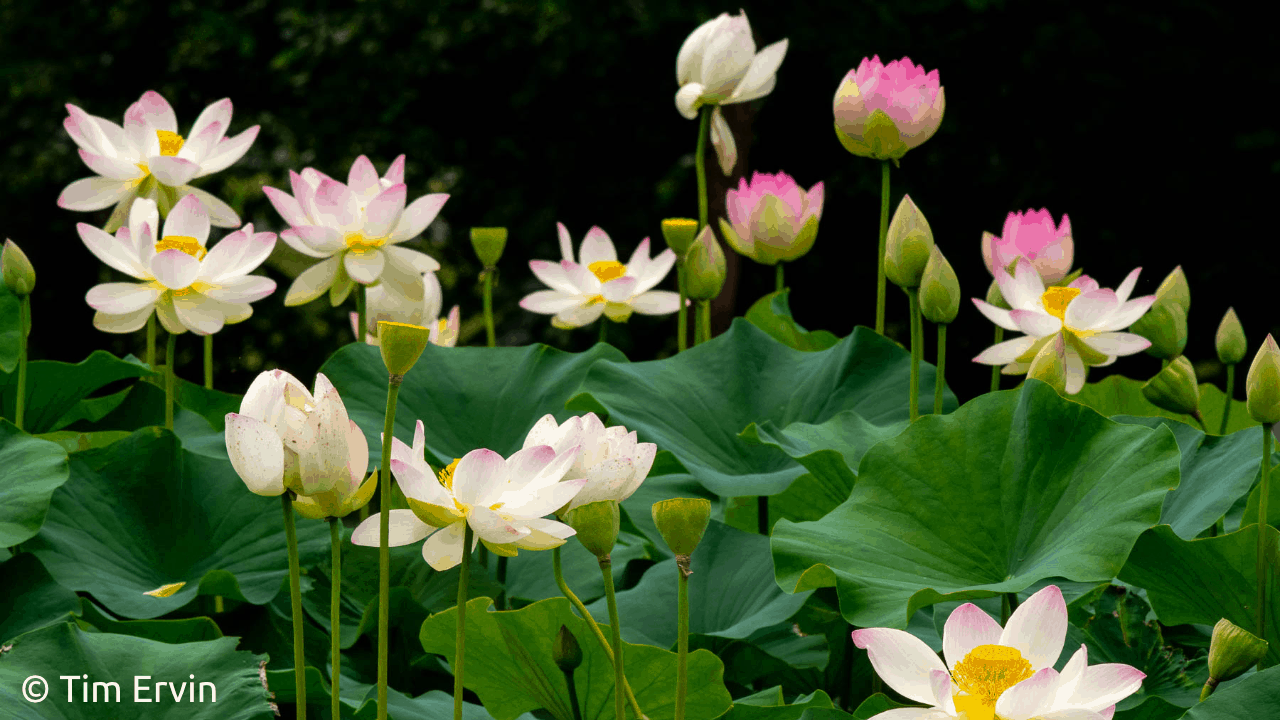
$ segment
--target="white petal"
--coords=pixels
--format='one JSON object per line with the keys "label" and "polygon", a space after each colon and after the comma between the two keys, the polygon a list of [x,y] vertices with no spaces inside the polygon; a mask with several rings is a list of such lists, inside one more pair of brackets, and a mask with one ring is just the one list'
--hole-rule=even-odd
{"label": "white petal", "polygon": [[1129,327],[1147,312],[1156,299],[1156,295],[1149,295],[1127,301],[1117,309],[1106,319],[1093,329],[1098,332],[1105,332],[1121,330]]}
{"label": "white petal", "polygon": [[[424,538],[437,529],[421,521],[410,509],[392,509],[388,522],[388,547],[396,547],[411,544]],[[359,524],[352,532],[351,542],[357,546],[380,547],[380,531],[381,513],[374,513]]]}
{"label": "white petal", "polygon": [[553,290],[544,290],[532,293],[519,301],[520,307],[531,312],[546,314],[556,314],[572,308],[578,307],[584,304],[585,298],[579,295],[569,295]]}
{"label": "white petal", "polygon": [[697,119],[700,106],[699,100],[706,90],[701,83],[691,82],[682,85],[675,95],[675,102],[678,112],[687,119]]}
{"label": "white petal", "polygon": [[200,261],[176,248],[163,251],[153,258],[151,264],[151,274],[165,287],[174,290],[186,289],[198,276],[200,268]]}
{"label": "white petal", "polygon": [[1068,394],[1076,394],[1081,390],[1085,382],[1087,370],[1082,357],[1072,344],[1068,343],[1065,346],[1065,371],[1066,375],[1065,390]]}
{"label": "white petal", "polygon": [[922,641],[905,631],[888,628],[864,628],[852,632],[852,639],[856,646],[867,650],[871,664],[884,682],[897,692],[910,699],[930,705],[938,705],[938,700],[934,695],[930,678],[931,671],[936,670],[946,671],[946,667],[936,654]]}
{"label": "white petal", "polygon": [[105,283],[94,287],[86,294],[86,301],[93,309],[112,315],[125,315],[152,308],[160,294],[159,290],[147,284],[129,283]]}
{"label": "white petal", "polygon": [[[459,564],[462,558],[465,527],[466,522],[456,522],[431,535],[423,546],[423,557],[434,570],[439,571],[447,570]],[[472,549],[479,543],[479,536],[474,536]]]}
{"label": "white petal", "polygon": [[679,308],[679,296],[676,292],[657,290],[652,290],[631,298],[628,304],[635,312],[646,315],[663,315],[677,312]]}
{"label": "white petal", "polygon": [[1083,293],[1070,301],[1064,313],[1064,321],[1067,326],[1077,329],[1088,330],[1098,327],[1104,323],[1120,306],[1116,293],[1109,289],[1099,289],[1094,291]]}
{"label": "white petal", "polygon": [[616,250],[608,235],[599,226],[593,226],[586,234],[579,251],[581,261],[579,264],[589,270],[591,265],[596,262],[607,261],[617,262]]}
{"label": "white petal", "polygon": [[352,251],[344,253],[344,265],[349,276],[357,282],[367,285],[372,283],[379,279],[386,263],[386,255],[377,248],[371,248],[362,252]]}
{"label": "white petal", "polygon": [[284,450],[279,436],[265,423],[248,415],[229,413],[226,417],[226,439],[228,455],[233,467],[252,492],[266,496],[277,496],[283,493]]}
{"label": "white petal", "polygon": [[152,280],[151,272],[140,263],[133,245],[124,243],[120,238],[110,235],[98,228],[86,223],[77,223],[77,232],[88,249],[100,260],[111,267],[141,280]]}
{"label": "white petal", "polygon": [[1115,292],[1118,302],[1122,304],[1128,300],[1136,284],[1136,282],[1141,271],[1141,266],[1131,271]]}
{"label": "white petal", "polygon": [[530,534],[529,528],[520,528],[504,519],[499,513],[481,505],[474,506],[469,514],[468,521],[476,536],[492,544],[505,544],[514,542]]}
{"label": "white petal", "polygon": [[567,274],[561,264],[538,260],[530,260],[529,265],[531,270],[536,277],[553,290],[570,295],[578,295],[578,289],[570,282]]}
{"label": "white petal", "polygon": [[95,313],[93,320],[94,327],[104,332],[119,333],[130,333],[141,329],[155,310],[152,305],[132,313],[117,315],[110,314],[99,311]]}
{"label": "white petal", "polygon": [[183,325],[194,332],[204,335],[213,334],[221,330],[225,322],[225,318],[221,310],[221,303],[197,292],[173,297],[174,308]]}
{"label": "white petal", "polygon": [[241,225],[238,214],[226,203],[210,193],[201,189],[189,185],[185,185],[177,189],[180,195],[193,194],[197,196],[208,215],[211,224],[216,227],[225,228],[235,228]]}
{"label": "white petal", "polygon": [[388,234],[397,224],[404,210],[407,191],[407,186],[399,184],[378,193],[365,208],[365,217],[364,234],[368,237],[381,237]]}
{"label": "white petal", "polygon": [[420,197],[406,207],[401,215],[398,223],[388,237],[389,242],[397,243],[414,238],[423,232],[426,228],[437,216],[450,196],[444,193],[437,193]]}
{"label": "white petal", "polygon": [[634,293],[638,295],[651,289],[664,279],[674,265],[677,259],[674,251],[668,248],[654,257],[645,264],[642,272],[634,273],[638,280]]}
{"label": "white petal", "polygon": [[1040,338],[1057,333],[1062,327],[1062,322],[1056,317],[1041,311],[1016,309],[1009,312],[1010,316],[1018,326],[1019,330],[1032,337]]}
{"label": "white petal", "polygon": [[223,170],[238,160],[245,154],[256,138],[260,130],[260,126],[255,125],[233,137],[221,139],[206,155],[201,162],[199,174],[195,177],[200,177]]}
{"label": "white petal", "polygon": [[126,159],[100,155],[80,149],[78,153],[87,166],[97,174],[106,178],[117,181],[130,181],[139,180],[147,175],[136,164]]}
{"label": "white petal", "polygon": [[1056,586],[1050,585],[1035,593],[1018,607],[1011,616],[1002,633],[999,644],[1015,648],[1031,663],[1033,671],[1053,666],[1062,651],[1067,629],[1067,608],[1060,589]]}
{"label": "white petal", "polygon": [[563,223],[557,222],[557,229],[558,241],[562,254],[562,260],[566,260],[570,262],[574,262],[574,254],[570,235]]}
{"label": "white petal", "polygon": [[169,156],[153,155],[148,158],[147,163],[151,173],[161,184],[172,187],[179,187],[190,181],[200,171],[200,166],[189,160],[175,156]]}
{"label": "white petal", "polygon": [[163,224],[162,237],[173,236],[193,237],[202,247],[206,245],[210,231],[210,223],[208,214],[198,196],[189,194],[182,197],[173,208]]}
{"label": "white petal", "polygon": [[596,321],[604,313],[605,303],[594,303],[562,311],[554,316],[552,320],[552,326],[565,328],[582,327]]}
{"label": "white petal", "polygon": [[507,480],[504,460],[501,455],[491,450],[481,448],[471,451],[462,457],[454,470],[453,493],[459,502],[469,505],[477,504],[480,498],[487,498],[500,492]]}
{"label": "white petal", "polygon": [[990,365],[1002,365],[1014,362],[1034,345],[1038,338],[1029,335],[1011,339],[986,348],[980,355],[974,358],[973,362]]}
{"label": "white petal", "polygon": [[1138,669],[1128,665],[1116,663],[1105,663],[1086,667],[1070,703],[1082,705],[1093,711],[1100,711],[1137,692],[1146,676]]}
{"label": "white petal", "polygon": [[754,56],[746,73],[736,87],[727,102],[742,102],[755,99],[764,95],[761,91],[775,77],[779,67],[784,58],[788,45],[788,40],[784,39],[767,46]]}
{"label": "white petal", "polygon": [[1033,676],[1014,685],[1000,695],[996,703],[996,713],[1003,720],[1031,720],[1041,708],[1046,706],[1050,697],[1049,692],[1057,678],[1057,672],[1050,666],[1038,670]]}
{"label": "white petal", "polygon": [[1119,332],[1108,332],[1080,339],[1091,348],[1109,356],[1128,356],[1145,350],[1151,346],[1151,342],[1147,339],[1136,334]]}
{"label": "white petal", "polygon": [[1019,327],[1017,323],[1013,321],[1009,311],[990,304],[981,299],[970,298],[980,312],[998,326],[1004,329],[1014,331],[1018,331]]}
{"label": "white petal", "polygon": [[998,644],[1002,629],[997,621],[972,603],[965,603],[952,612],[945,624],[943,632],[943,652],[947,667],[950,671],[971,651],[979,645]]}
{"label": "white petal", "polygon": [[269,186],[263,186],[262,190],[267,196],[272,205],[289,226],[300,225],[308,225],[313,224],[296,199],[291,195],[285,192]]}
{"label": "white petal", "polygon": [[335,279],[340,260],[339,256],[333,256],[314,265],[303,272],[296,278],[289,288],[285,301],[285,306],[294,306],[301,305],[316,299],[326,292]]}
{"label": "white petal", "polygon": [[60,208],[76,211],[91,211],[103,209],[115,204],[135,190],[132,181],[123,181],[97,176],[75,181],[64,189],[57,200],[57,204]]}

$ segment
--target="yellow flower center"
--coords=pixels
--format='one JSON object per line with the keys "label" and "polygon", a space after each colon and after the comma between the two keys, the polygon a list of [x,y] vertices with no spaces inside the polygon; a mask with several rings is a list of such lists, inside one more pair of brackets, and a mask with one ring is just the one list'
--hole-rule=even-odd
{"label": "yellow flower center", "polygon": [[345,236],[345,242],[348,248],[355,252],[360,253],[366,252],[371,249],[379,247],[385,244],[385,237],[373,238],[369,238],[359,233],[352,233]]}
{"label": "yellow flower center", "polygon": [[184,138],[176,133],[164,130],[156,130],[160,146],[160,154],[163,156],[176,156],[183,146],[184,142]]}
{"label": "yellow flower center", "polygon": [[196,238],[189,236],[168,235],[163,237],[160,241],[155,243],[155,252],[160,253],[172,249],[177,249],[199,260],[203,259],[207,253],[207,249],[199,244]]}
{"label": "yellow flower center", "polygon": [[590,264],[587,268],[603,283],[621,277],[626,273],[626,266],[616,261],[598,261]]}
{"label": "yellow flower center", "polygon": [[1065,311],[1070,302],[1082,292],[1079,288],[1065,287],[1050,287],[1042,294],[1041,303],[1047,313],[1061,320],[1065,320]]}
{"label": "yellow flower center", "polygon": [[455,458],[450,464],[438,473],[438,477],[441,484],[448,490],[452,492],[453,475],[461,458]]}
{"label": "yellow flower center", "polygon": [[987,644],[976,647],[956,664],[952,672],[953,683],[960,690],[969,694],[954,697],[957,712],[967,712],[969,720],[991,720],[994,716],[994,707],[999,696],[1007,689],[1033,675],[1031,664],[1014,647]]}

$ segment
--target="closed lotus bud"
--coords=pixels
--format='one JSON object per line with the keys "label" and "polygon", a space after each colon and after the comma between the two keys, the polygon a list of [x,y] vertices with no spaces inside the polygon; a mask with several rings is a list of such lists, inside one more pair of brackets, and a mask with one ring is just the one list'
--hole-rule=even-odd
{"label": "closed lotus bud", "polygon": [[687,218],[668,218],[661,221],[661,231],[666,242],[678,257],[685,257],[698,232],[698,224],[696,220]]}
{"label": "closed lotus bud", "polygon": [[3,281],[6,286],[15,296],[22,297],[29,295],[33,291],[36,279],[34,268],[25,254],[13,240],[6,239],[3,249],[0,253],[0,268],[2,268]]}
{"label": "closed lotus bud", "polygon": [[1241,324],[1233,308],[1229,307],[1220,324],[1215,337],[1215,348],[1220,361],[1224,364],[1231,365],[1240,363],[1244,358],[1247,352],[1247,341]]}
{"label": "closed lotus bud", "polygon": [[1146,313],[1131,325],[1129,331],[1145,338],[1151,342],[1151,347],[1146,350],[1147,354],[1167,360],[1177,357],[1182,354],[1187,342],[1187,331],[1186,312],[1178,302],[1157,300]]}
{"label": "closed lotus bud", "polygon": [[999,308],[1010,311],[1011,307],[1004,298],[1000,290],[997,282],[993,280],[990,285],[985,300],[987,303]]}
{"label": "closed lotus bud", "polygon": [[1247,408],[1252,418],[1259,423],[1280,423],[1280,351],[1271,334],[1268,334],[1262,346],[1257,353],[1249,369],[1246,380]]}
{"label": "closed lotus bud", "polygon": [[885,273],[889,280],[903,288],[915,288],[920,286],[923,274],[934,244],[932,233],[926,219],[908,195],[904,195],[888,227],[884,265]]}
{"label": "closed lotus bud", "polygon": [[689,556],[696,549],[709,523],[710,515],[710,501],[704,498],[675,498],[657,502],[652,507],[652,515],[657,528],[672,552],[678,556]]}
{"label": "closed lotus bud", "polygon": [[934,323],[951,323],[958,314],[961,298],[958,277],[951,266],[935,244],[924,271],[919,291],[920,310],[925,318]]}
{"label": "closed lotus bud", "polygon": [[565,522],[575,530],[576,536],[585,548],[598,558],[605,558],[611,554],[620,529],[620,516],[618,502],[611,500],[605,500],[582,505],[565,513]]}
{"label": "closed lotus bud", "polygon": [[478,257],[486,268],[494,267],[501,256],[504,249],[508,234],[507,228],[501,227],[494,227],[490,228],[471,228],[470,236],[473,247]]}
{"label": "closed lotus bud", "polygon": [[1260,661],[1268,651],[1269,646],[1268,642],[1237,626],[1224,618],[1214,625],[1208,659],[1208,666],[1211,682],[1218,683],[1229,681],[1241,675]]}
{"label": "closed lotus bud", "polygon": [[1189,314],[1190,304],[1189,286],[1181,266],[1177,266],[1162,282],[1156,292],[1158,300],[1166,302],[1174,302],[1181,306],[1185,314]]}
{"label": "closed lotus bud", "polygon": [[379,348],[385,365],[392,376],[403,376],[416,363],[429,341],[430,335],[429,329],[412,324],[382,321],[378,323]]}
{"label": "closed lotus bud", "polygon": [[711,300],[718,296],[725,282],[727,271],[725,255],[715,238],[711,228],[708,224],[702,231],[691,246],[685,259],[685,285],[687,297],[696,300]]}
{"label": "closed lotus bud", "polygon": [[1027,377],[1037,379],[1051,385],[1059,394],[1066,395],[1066,371],[1065,344],[1062,334],[1059,333],[1052,341],[1045,344],[1033,359],[1027,373]]}
{"label": "closed lotus bud", "polygon": [[1193,366],[1185,356],[1177,356],[1169,364],[1142,386],[1142,393],[1152,404],[1169,411],[1199,417],[1199,390]]}
{"label": "closed lotus bud", "polygon": [[856,155],[881,160],[901,158],[907,151],[920,145],[935,133],[942,119],[945,107],[945,98],[937,69],[926,72],[922,66],[915,65],[906,57],[883,64],[877,55],[869,60],[864,57],[858,67],[849,71],[838,88],[833,101],[834,123],[838,139],[847,150]]}
{"label": "closed lotus bud", "polygon": [[568,630],[566,626],[561,625],[553,643],[552,652],[553,660],[559,669],[565,673],[572,673],[583,662],[583,654],[581,648],[572,632]]}

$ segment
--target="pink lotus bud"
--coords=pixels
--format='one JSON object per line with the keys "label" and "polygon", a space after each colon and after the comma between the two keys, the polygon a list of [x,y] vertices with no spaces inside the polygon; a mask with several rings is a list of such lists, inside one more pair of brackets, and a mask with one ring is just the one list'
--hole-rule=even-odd
{"label": "pink lotus bud", "polygon": [[880,160],[901,158],[907,151],[921,145],[936,132],[943,116],[945,100],[937,69],[927,72],[905,57],[885,65],[876,56],[869,60],[865,56],[857,69],[850,70],[839,87],[834,99],[835,126],[839,140],[853,154]]}
{"label": "pink lotus bud", "polygon": [[822,182],[818,182],[806,192],[790,176],[781,172],[775,175],[754,172],[749,186],[745,178],[740,179],[738,190],[727,191],[726,204],[728,223],[721,219],[720,225],[726,240],[736,251],[766,265],[796,260],[808,252],[815,240],[822,209],[824,193]]}
{"label": "pink lotus bud", "polygon": [[1001,236],[997,237],[985,232],[982,238],[982,254],[988,271],[994,275],[995,269],[1007,267],[1020,256],[1028,259],[1046,284],[1057,283],[1067,275],[1073,262],[1074,247],[1068,215],[1064,214],[1056,230],[1050,213],[1044,208],[1038,211],[1030,210],[1023,213],[1009,213]]}

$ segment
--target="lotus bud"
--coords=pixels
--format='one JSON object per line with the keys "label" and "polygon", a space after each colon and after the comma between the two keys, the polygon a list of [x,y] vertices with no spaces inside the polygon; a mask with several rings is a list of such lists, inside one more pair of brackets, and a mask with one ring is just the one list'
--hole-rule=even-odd
{"label": "lotus bud", "polygon": [[864,58],[858,67],[850,70],[840,84],[833,101],[834,124],[838,139],[847,150],[855,155],[882,160],[901,158],[907,151],[920,145],[936,132],[944,113],[945,99],[937,70],[925,71],[923,67],[915,65],[906,57],[885,64],[876,56],[870,59]]}
{"label": "lotus bud", "polygon": [[1220,361],[1226,365],[1232,365],[1240,363],[1244,358],[1247,352],[1247,341],[1241,324],[1233,308],[1229,307],[1220,324],[1215,337],[1215,348]]}
{"label": "lotus bud", "polygon": [[34,268],[25,254],[13,240],[6,239],[3,249],[0,253],[0,268],[2,268],[3,282],[12,293],[20,298],[32,294],[36,279]]}
{"label": "lotus bud", "polygon": [[933,236],[926,219],[908,195],[904,195],[888,227],[884,270],[888,279],[904,289],[919,287],[934,244]]}
{"label": "lotus bud", "polygon": [[1199,390],[1193,366],[1185,356],[1179,356],[1170,361],[1168,365],[1143,385],[1141,389],[1143,394],[1153,405],[1172,412],[1186,414],[1199,418]]}
{"label": "lotus bud", "polygon": [[919,290],[920,309],[924,317],[931,322],[941,324],[953,322],[958,313],[961,297],[961,292],[956,273],[935,244],[926,265]]}
{"label": "lotus bud", "polygon": [[1250,416],[1259,423],[1280,423],[1280,348],[1269,333],[1250,366],[1245,384],[1247,396],[1246,404]]}
{"label": "lotus bud", "polygon": [[612,499],[584,504],[565,513],[565,521],[576,531],[576,536],[587,550],[598,558],[607,558],[611,553],[620,530],[620,516],[618,503]]}
{"label": "lotus bud", "polygon": [[561,625],[553,643],[552,652],[553,661],[563,673],[571,673],[582,664],[583,656],[581,648],[572,632],[566,626]]}
{"label": "lotus bud", "polygon": [[698,223],[695,219],[683,218],[669,218],[661,221],[661,230],[666,243],[678,257],[682,258],[686,255],[698,232]]}
{"label": "lotus bud", "polygon": [[1231,680],[1241,675],[1260,661],[1268,651],[1269,646],[1268,642],[1237,626],[1225,618],[1218,621],[1213,630],[1208,659],[1208,665],[1210,680],[1214,685]]}
{"label": "lotus bud", "polygon": [[1151,342],[1151,347],[1146,350],[1147,354],[1163,359],[1170,360],[1182,354],[1187,342],[1187,329],[1186,314],[1184,308],[1178,302],[1157,300],[1145,314],[1131,325],[1130,332],[1140,335]]}
{"label": "lotus bud", "polygon": [[725,282],[727,271],[725,255],[715,238],[711,228],[708,224],[699,234],[691,246],[685,259],[685,284],[687,296],[694,300],[711,300],[718,296]]}
{"label": "lotus bud", "polygon": [[678,556],[689,556],[696,549],[709,523],[710,515],[710,501],[704,498],[675,498],[657,502],[652,507],[652,515],[658,530],[673,553]]}
{"label": "lotus bud", "polygon": [[1180,264],[1165,278],[1157,289],[1156,294],[1159,301],[1168,302],[1174,302],[1181,306],[1185,314],[1189,314],[1190,304],[1189,286]]}
{"label": "lotus bud", "polygon": [[1062,335],[1058,334],[1052,341],[1045,344],[1033,359],[1028,369],[1027,376],[1044,382],[1050,385],[1061,395],[1066,395],[1066,374],[1065,343]]}
{"label": "lotus bud", "polygon": [[507,228],[501,227],[492,227],[490,228],[471,228],[470,235],[472,244],[477,256],[486,268],[495,267],[503,252],[508,234]]}
{"label": "lotus bud", "polygon": [[392,377],[403,377],[416,363],[429,341],[430,331],[426,328],[412,324],[382,321],[378,323],[378,332],[379,346],[384,363]]}
{"label": "lotus bud", "polygon": [[1000,290],[997,282],[993,280],[990,285],[985,300],[987,303],[999,308],[1010,311],[1011,307],[1004,298]]}

